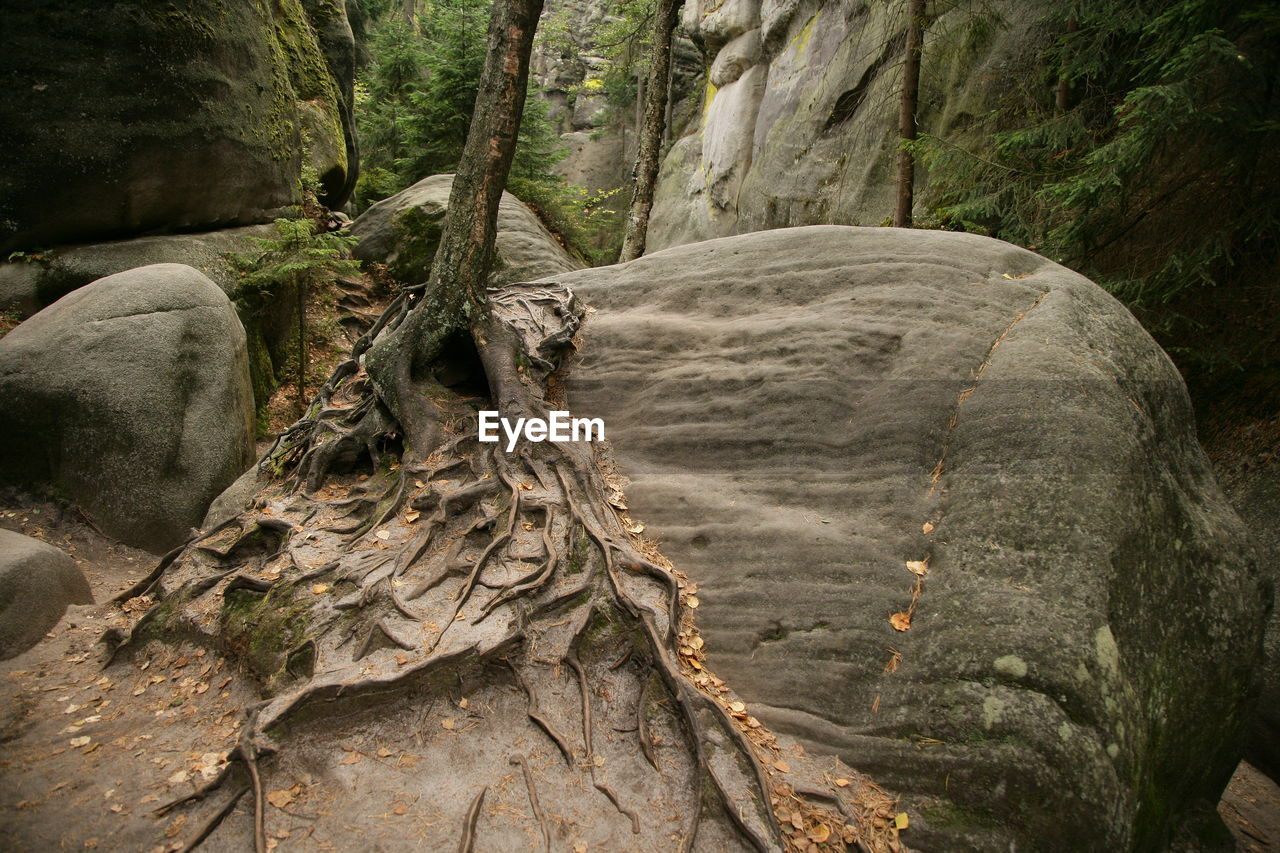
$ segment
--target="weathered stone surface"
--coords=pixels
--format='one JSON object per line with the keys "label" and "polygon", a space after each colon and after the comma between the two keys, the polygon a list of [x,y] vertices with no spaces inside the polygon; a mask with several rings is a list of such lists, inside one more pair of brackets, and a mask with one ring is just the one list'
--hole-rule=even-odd
{"label": "weathered stone surface", "polygon": [[212,281],[192,268],[175,264],[158,264],[109,276],[79,289],[33,316],[0,340],[0,442],[6,449],[0,464],[0,480],[48,485],[54,493],[83,507],[107,533],[131,545],[158,551],[171,547],[202,519],[209,502],[247,467],[252,458],[252,403],[244,331],[228,299]]}
{"label": "weathered stone surface", "polygon": [[283,206],[296,202],[307,129],[321,184],[331,205],[340,205],[350,187],[356,158],[350,115],[353,50],[343,2],[286,0],[267,5],[249,0],[183,0],[162,4],[133,0],[109,4],[19,0],[4,9],[5,50],[0,53],[0,77],[6,81],[7,96],[0,100],[0,252],[136,235],[157,229],[180,230],[266,222]]}
{"label": "weathered stone surface", "polygon": [[[649,251],[715,237],[779,227],[829,223],[874,225],[893,213],[898,98],[904,35],[904,4],[827,2],[820,0],[691,0],[684,8],[684,28],[704,45],[709,72],[699,125],[673,145],[662,167],[648,239]],[[982,7],[979,14],[1002,23],[970,28],[973,7],[952,6],[931,20],[924,48],[919,123],[922,132],[943,136],[990,109],[1010,81],[1035,76],[1024,73],[1048,35],[1041,23],[1046,4],[1000,1]]]}
{"label": "weathered stone surface", "polygon": [[[833,752],[901,794],[912,825],[904,840],[919,850],[1155,850],[1200,830],[1221,830],[1212,808],[1240,756],[1254,690],[1265,594],[1240,521],[1222,497],[1195,437],[1186,391],[1172,363],[1120,304],[1086,279],[1027,251],[988,238],[950,233],[822,226],[771,231],[669,249],[631,263],[558,277],[598,310],[587,324],[582,363],[570,377],[569,401],[577,416],[601,416],[624,474],[632,514],[700,587],[700,619],[713,668],[749,701],[752,713],[815,750]],[[889,616],[909,610],[916,577],[907,562],[928,561],[909,631],[894,630]]]}
{"label": "weathered stone surface", "polygon": [[[1273,450],[1265,453],[1244,455],[1237,454],[1215,466],[1217,476],[1227,497],[1255,539],[1264,575],[1273,587],[1280,582],[1280,527],[1276,524],[1280,515],[1280,461]],[[1268,619],[1264,636],[1265,659],[1257,719],[1249,741],[1246,758],[1273,779],[1280,779],[1280,616],[1273,610]]]}
{"label": "weathered stone surface", "polygon": [[91,603],[93,599],[89,585],[80,570],[69,556],[52,545],[10,530],[0,529],[0,660],[11,658],[33,646],[58,622],[69,605]]}
{"label": "weathered stone surface", "polygon": [[[447,174],[428,177],[398,193],[373,205],[352,224],[351,233],[360,239],[352,253],[360,260],[386,263],[393,274],[403,282],[417,283],[426,279],[439,242],[440,230],[447,207],[453,176]],[[509,193],[504,193],[500,204],[497,223],[496,256],[490,279],[493,284],[527,281],[577,269],[583,266],[572,258],[525,205]]]}
{"label": "weathered stone surface", "polygon": [[[28,314],[55,301],[70,292],[100,278],[127,270],[158,263],[178,263],[193,267],[207,276],[233,299],[239,287],[237,273],[227,261],[227,253],[249,251],[253,245],[249,238],[273,237],[277,233],[271,224],[203,232],[154,236],[69,247],[42,252],[38,261],[18,261],[0,264],[0,279],[24,280],[24,291],[30,292],[31,298],[20,303],[16,300],[12,306],[16,309],[35,304]],[[0,294],[0,311],[8,307]]]}

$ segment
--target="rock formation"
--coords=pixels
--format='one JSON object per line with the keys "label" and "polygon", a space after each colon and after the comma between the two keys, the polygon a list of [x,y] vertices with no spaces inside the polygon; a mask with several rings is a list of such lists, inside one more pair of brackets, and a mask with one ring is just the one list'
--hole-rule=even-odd
{"label": "rock formation", "polygon": [[587,321],[581,363],[570,376],[569,402],[576,415],[602,417],[628,486],[629,507],[668,556],[697,579],[710,665],[749,701],[750,713],[820,753],[831,753],[905,796],[912,848],[931,850],[1157,850],[1217,819],[1212,807],[1239,759],[1255,689],[1265,594],[1244,528],[1221,494],[1195,437],[1186,391],[1172,363],[1122,306],[1090,281],[1035,254],[988,238],[950,233],[822,226],[759,233],[669,249],[631,263],[559,277],[599,311]]}

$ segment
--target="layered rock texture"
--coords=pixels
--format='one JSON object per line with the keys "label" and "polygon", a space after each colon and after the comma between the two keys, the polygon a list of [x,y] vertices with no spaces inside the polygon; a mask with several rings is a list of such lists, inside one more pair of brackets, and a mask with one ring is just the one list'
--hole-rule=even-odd
{"label": "layered rock texture", "polygon": [[6,50],[0,53],[0,72],[8,92],[0,104],[0,252],[35,249],[161,230],[187,230],[266,222],[283,206],[299,201],[299,180],[305,160],[314,168],[326,201],[335,207],[344,201],[354,181],[356,152],[351,120],[354,46],[343,0],[182,0],[161,4],[133,0],[109,4],[21,0],[7,5],[4,18]]}
{"label": "layered rock texture", "polygon": [[751,713],[817,751],[833,753],[901,794],[912,825],[904,840],[919,850],[1087,850],[1222,849],[1214,804],[1237,762],[1249,720],[1266,596],[1244,527],[1221,495],[1194,435],[1186,389],[1169,359],[1118,302],[1087,280],[1030,252],[971,234],[821,226],[765,232],[675,248],[627,264],[561,276],[597,311],[587,323],[581,363],[569,378],[569,402],[577,416],[602,416],[624,475],[631,511],[674,562],[699,581],[700,621],[713,668],[749,701]]}
{"label": "layered rock texture", "polygon": [[[372,206],[352,224],[351,233],[360,239],[353,251],[354,257],[366,261],[386,263],[391,273],[402,282],[416,284],[426,280],[439,242],[442,224],[448,205],[453,175],[431,176]],[[504,193],[499,208],[497,223],[496,254],[489,281],[495,285],[536,279],[578,269],[583,265],[572,258],[525,205],[509,193]]]}
{"label": "layered rock texture", "polygon": [[[676,142],[664,160],[648,240],[649,251],[709,238],[778,227],[830,223],[874,225],[892,215],[901,63],[905,42],[905,3],[837,3],[820,0],[693,0],[685,5],[683,27],[704,49],[708,66],[701,119],[693,131]],[[929,19],[922,60],[919,124],[921,132],[941,135],[962,127],[991,107],[1015,80],[1035,78],[1028,72],[1046,34],[1041,28],[1044,4],[998,1],[981,7],[953,6]]]}
{"label": "layered rock texture", "polygon": [[48,543],[8,530],[0,529],[0,660],[11,658],[33,646],[59,621],[69,605],[93,603],[91,590],[83,574],[68,555]]}
{"label": "layered rock texture", "polygon": [[30,318],[0,340],[0,440],[6,449],[0,464],[0,481],[48,486],[57,495],[83,507],[105,533],[129,544],[155,551],[166,550],[184,539],[191,527],[199,524],[210,501],[252,462],[252,401],[244,330],[229,300],[216,284],[191,267],[159,263],[110,276],[79,289]]}

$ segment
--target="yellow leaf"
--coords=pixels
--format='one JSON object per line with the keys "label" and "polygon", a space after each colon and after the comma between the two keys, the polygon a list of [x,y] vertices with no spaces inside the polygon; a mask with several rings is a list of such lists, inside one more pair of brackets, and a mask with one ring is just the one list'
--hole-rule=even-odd
{"label": "yellow leaf", "polygon": [[889,619],[890,623],[895,630],[902,631],[908,630],[911,626],[911,617],[909,613],[903,612],[892,614]]}
{"label": "yellow leaf", "polygon": [[323,594],[328,591],[329,585],[325,583],[317,583],[311,586],[311,593],[318,595]]}
{"label": "yellow leaf", "polygon": [[928,572],[928,559],[921,561],[907,561],[906,564],[907,569],[918,576],[925,576]]}
{"label": "yellow leaf", "polygon": [[294,796],[292,792],[286,789],[279,789],[268,793],[266,799],[271,805],[281,809],[288,805],[294,800]]}
{"label": "yellow leaf", "polygon": [[459,707],[465,710],[469,708],[469,701],[466,697],[462,697],[458,702]]}
{"label": "yellow leaf", "polygon": [[521,490],[532,490],[533,486],[526,482],[520,482],[517,487]]}
{"label": "yellow leaf", "polygon": [[701,649],[704,645],[704,639],[700,636],[695,636],[690,639],[689,644],[692,648],[697,649]]}
{"label": "yellow leaf", "polygon": [[906,830],[909,826],[909,818],[906,812],[896,814],[894,822],[895,828],[899,830]]}
{"label": "yellow leaf", "polygon": [[405,514],[405,520],[409,523],[416,522],[420,516],[420,511],[413,509],[408,509]]}
{"label": "yellow leaf", "polygon": [[381,529],[383,530],[378,530],[375,534],[376,537],[382,540],[387,540],[390,536],[390,532],[385,529]]}
{"label": "yellow leaf", "polygon": [[830,828],[825,824],[818,824],[815,828],[809,831],[808,838],[815,843],[822,843],[826,841],[830,838]]}
{"label": "yellow leaf", "polygon": [[686,604],[689,608],[694,609],[698,607],[700,603],[697,597],[690,594],[686,599]]}
{"label": "yellow leaf", "polygon": [[92,739],[88,736],[81,736],[70,739],[70,745],[73,747],[81,747],[89,744]]}
{"label": "yellow leaf", "polygon": [[788,763],[782,760],[778,760],[774,762],[773,767],[780,772],[789,772],[790,768]]}
{"label": "yellow leaf", "polygon": [[930,522],[925,522],[922,527],[922,531],[926,536],[934,530],[934,525]]}
{"label": "yellow leaf", "polygon": [[440,722],[443,728],[450,731],[454,730],[455,724],[455,720],[452,718],[445,718]]}
{"label": "yellow leaf", "polygon": [[739,701],[736,701],[729,704],[729,708],[732,712],[739,713],[744,712],[746,707],[745,704]]}

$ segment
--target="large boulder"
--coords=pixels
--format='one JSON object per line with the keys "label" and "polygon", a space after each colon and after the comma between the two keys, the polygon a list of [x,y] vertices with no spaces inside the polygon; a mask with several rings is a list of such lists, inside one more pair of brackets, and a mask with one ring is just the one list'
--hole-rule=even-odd
{"label": "large boulder", "polygon": [[89,585],[80,570],[69,556],[57,548],[39,540],[5,529],[0,529],[0,660],[11,658],[32,647],[59,621],[69,605],[93,603],[93,598]]}
{"label": "large boulder", "polygon": [[[699,240],[764,229],[823,223],[876,224],[893,214],[898,111],[906,17],[901,3],[846,3],[833,0],[692,0],[684,5],[683,27],[703,48],[708,68],[699,119],[692,131],[676,141],[663,161],[647,242],[650,251]],[[931,16],[922,56],[923,73],[917,118],[921,133],[947,138],[996,106],[1017,80],[1038,79],[1038,54],[1058,33],[1043,23],[1049,3],[996,0],[979,8],[954,3]]]}
{"label": "large boulder", "polygon": [[621,468],[632,513],[699,586],[700,620],[714,670],[750,701],[751,713],[815,751],[833,753],[901,794],[912,849],[1078,851],[1232,849],[1213,808],[1240,757],[1255,690],[1265,592],[1239,519],[1224,500],[1195,437],[1187,393],[1170,360],[1117,301],[1086,279],[1031,252],[972,234],[818,226],[757,233],[669,249],[628,264],[560,276],[598,311],[588,320],[581,363],[570,376],[569,400],[576,415],[602,417]]}
{"label": "large boulder", "polygon": [[107,534],[136,546],[160,552],[181,541],[201,520],[210,501],[248,466],[253,457],[252,404],[244,330],[225,294],[201,272],[178,264],[157,264],[112,275],[77,290],[23,322],[0,341],[0,475],[4,481],[48,485],[56,495],[82,506]]}
{"label": "large boulder", "polygon": [[[398,193],[376,203],[355,220],[350,230],[359,240],[352,254],[361,260],[387,264],[391,273],[403,282],[414,284],[426,280],[439,242],[444,216],[447,210],[453,174],[429,176]],[[489,281],[495,285],[547,277],[581,268],[582,264],[573,259],[527,207],[505,191],[500,201],[497,224],[496,255]]]}
{"label": "large boulder", "polygon": [[342,0],[279,0],[269,4],[248,0],[177,0],[165,3],[19,0],[6,4],[0,70],[7,94],[0,102],[0,252],[140,234],[156,229],[182,230],[266,222],[283,206],[297,202],[304,158],[309,156],[328,204],[341,205],[352,185],[356,156],[351,116],[353,45]]}

